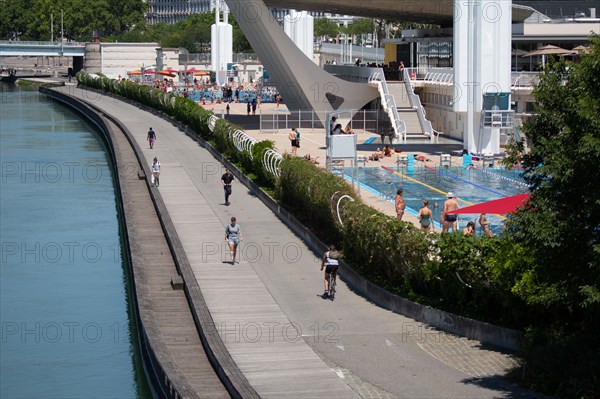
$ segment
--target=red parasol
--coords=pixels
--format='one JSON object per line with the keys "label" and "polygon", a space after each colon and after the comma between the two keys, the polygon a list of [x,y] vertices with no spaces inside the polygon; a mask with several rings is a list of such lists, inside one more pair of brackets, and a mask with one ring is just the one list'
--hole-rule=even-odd
{"label": "red parasol", "polygon": [[201,72],[201,71],[194,68],[191,68],[186,70],[185,69],[184,73],[192,73]]}
{"label": "red parasol", "polygon": [[519,207],[523,205],[529,198],[530,194],[525,193],[517,195],[498,199],[482,203],[476,204],[446,213],[447,215],[456,214],[478,214],[482,213],[497,214],[505,214],[514,212]]}
{"label": "red parasol", "polygon": [[154,72],[154,74],[159,75],[171,77],[175,77],[176,75],[165,70],[166,71],[158,71]]}

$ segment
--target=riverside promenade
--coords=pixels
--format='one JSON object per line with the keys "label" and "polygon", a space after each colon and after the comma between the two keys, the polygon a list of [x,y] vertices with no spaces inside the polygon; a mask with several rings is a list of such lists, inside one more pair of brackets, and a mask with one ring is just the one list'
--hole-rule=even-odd
{"label": "riverside promenade", "polygon": [[[258,395],[265,398],[297,397],[372,398],[457,398],[533,397],[533,393],[518,389],[500,376],[516,362],[509,356],[486,348],[478,342],[439,332],[413,320],[380,308],[352,291],[341,281],[338,285],[338,293],[334,302],[322,299],[322,274],[319,270],[320,256],[314,253],[251,192],[236,180],[230,206],[225,206],[220,178],[224,168],[208,151],[165,119],[115,98],[67,86],[56,90],[88,102],[121,122],[134,136],[148,164],[157,156],[161,163],[160,188],[152,188],[163,200],[214,322],[215,327],[231,357]],[[236,216],[243,233],[240,263],[232,264],[224,240],[224,230],[231,216]],[[152,151],[146,144],[146,132],[151,125],[157,133],[157,140]]]}

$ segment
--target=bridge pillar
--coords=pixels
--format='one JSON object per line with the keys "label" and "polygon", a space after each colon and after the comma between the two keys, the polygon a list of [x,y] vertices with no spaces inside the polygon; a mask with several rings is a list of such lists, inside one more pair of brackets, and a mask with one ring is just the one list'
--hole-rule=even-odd
{"label": "bridge pillar", "polygon": [[83,69],[84,61],[84,57],[78,56],[74,56],[73,59],[72,63],[73,73],[76,73]]}
{"label": "bridge pillar", "polygon": [[324,123],[326,113],[337,110],[359,109],[370,101],[379,96],[377,90],[365,84],[347,82],[328,73],[318,66],[302,52],[280,27],[262,0],[225,0],[251,45],[268,71],[270,76],[269,85],[276,86],[290,110],[316,110],[320,118]]}
{"label": "bridge pillar", "polygon": [[102,66],[101,45],[98,43],[87,43],[85,47],[85,53],[83,67],[87,73],[91,73],[89,74],[100,72],[102,71]]}

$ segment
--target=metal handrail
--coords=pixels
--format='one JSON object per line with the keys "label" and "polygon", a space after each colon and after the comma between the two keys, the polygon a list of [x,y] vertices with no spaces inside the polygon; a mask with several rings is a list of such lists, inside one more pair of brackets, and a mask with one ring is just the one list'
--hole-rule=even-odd
{"label": "metal handrail", "polygon": [[417,114],[422,128],[425,134],[429,135],[431,142],[435,138],[432,125],[430,121],[426,119],[425,114],[424,108],[421,103],[419,96],[415,93],[410,78],[409,73],[406,69],[404,72],[404,80],[406,87],[406,89],[409,95],[409,99],[411,106],[417,110]]}
{"label": "metal handrail", "polygon": [[399,117],[394,97],[389,92],[385,78],[381,73],[375,71],[369,78],[369,83],[376,83],[382,100],[382,106],[389,116],[396,136],[402,138],[403,142],[406,142],[406,127],[403,121]]}
{"label": "metal handrail", "polygon": [[283,159],[282,155],[271,149],[266,149],[263,153],[262,163],[266,170],[278,178],[279,178],[281,174],[281,170],[280,165]]}

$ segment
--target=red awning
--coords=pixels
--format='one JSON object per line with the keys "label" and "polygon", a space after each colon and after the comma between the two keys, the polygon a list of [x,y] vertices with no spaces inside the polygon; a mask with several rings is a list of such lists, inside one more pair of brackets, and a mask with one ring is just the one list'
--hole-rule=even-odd
{"label": "red awning", "polygon": [[525,193],[517,195],[503,198],[469,206],[456,210],[445,213],[448,214],[478,214],[482,213],[497,214],[505,214],[513,212],[520,206],[524,204],[529,198],[530,194]]}

